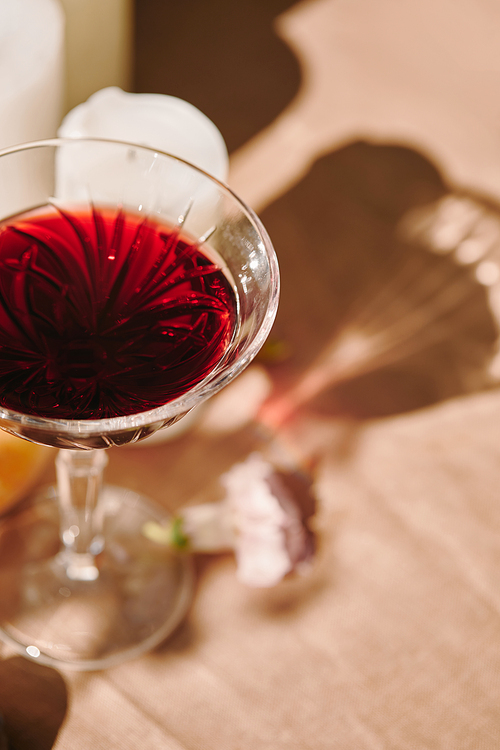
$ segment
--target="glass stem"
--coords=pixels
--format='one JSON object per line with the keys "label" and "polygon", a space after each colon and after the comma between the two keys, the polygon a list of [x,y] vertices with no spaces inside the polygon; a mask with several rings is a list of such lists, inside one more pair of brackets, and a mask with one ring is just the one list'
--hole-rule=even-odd
{"label": "glass stem", "polygon": [[59,556],[69,578],[73,580],[97,580],[99,573],[94,557],[103,550],[102,515],[97,507],[102,484],[103,471],[108,462],[107,456],[103,450],[70,450],[64,449],[59,451],[56,461],[57,481],[60,510],[60,532],[63,548]]}

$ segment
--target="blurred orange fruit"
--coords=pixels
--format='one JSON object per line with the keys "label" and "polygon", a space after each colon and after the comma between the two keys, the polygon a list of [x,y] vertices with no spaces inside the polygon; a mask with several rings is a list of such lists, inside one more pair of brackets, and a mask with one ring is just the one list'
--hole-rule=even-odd
{"label": "blurred orange fruit", "polygon": [[53,449],[34,444],[0,430],[0,514],[24,495],[37,480],[53,454]]}

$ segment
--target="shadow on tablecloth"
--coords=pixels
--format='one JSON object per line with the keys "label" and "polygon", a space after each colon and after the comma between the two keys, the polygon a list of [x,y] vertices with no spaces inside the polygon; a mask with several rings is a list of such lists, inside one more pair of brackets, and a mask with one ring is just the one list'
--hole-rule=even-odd
{"label": "shadow on tablecloth", "polygon": [[281,264],[282,296],[272,337],[284,343],[290,355],[279,362],[268,362],[277,395],[289,392],[291,410],[306,403],[327,415],[366,419],[410,411],[495,385],[490,366],[497,351],[499,328],[497,294],[500,260],[500,211],[494,203],[449,184],[436,165],[419,151],[407,146],[356,141],[315,161],[307,176],[262,212],[262,219],[271,236]]}
{"label": "shadow on tablecloth", "polygon": [[5,732],[13,750],[49,750],[54,746],[57,735],[65,717],[68,701],[67,690],[63,677],[54,669],[33,663],[21,657],[13,657],[0,662],[0,712],[3,716]]}

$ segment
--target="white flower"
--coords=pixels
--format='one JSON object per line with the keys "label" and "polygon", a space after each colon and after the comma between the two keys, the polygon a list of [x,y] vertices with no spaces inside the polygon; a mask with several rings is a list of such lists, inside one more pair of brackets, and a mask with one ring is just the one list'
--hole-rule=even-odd
{"label": "white flower", "polygon": [[232,549],[236,557],[238,578],[247,585],[257,587],[273,586],[310,556],[312,548],[311,535],[304,525],[297,500],[287,486],[285,476],[259,454],[254,452],[243,462],[233,466],[220,480],[226,493],[222,502],[186,507],[167,529],[154,523],[145,524],[144,534],[155,541],[196,552],[219,552]]}

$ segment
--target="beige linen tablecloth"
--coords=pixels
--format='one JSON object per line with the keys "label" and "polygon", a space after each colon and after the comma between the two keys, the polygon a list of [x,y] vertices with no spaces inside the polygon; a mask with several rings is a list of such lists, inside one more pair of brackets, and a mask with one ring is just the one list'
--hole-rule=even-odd
{"label": "beige linen tablecloth", "polygon": [[[319,547],[311,569],[267,590],[249,589],[237,581],[231,556],[198,559],[195,599],[186,620],[160,650],[102,673],[77,674],[40,667],[0,649],[0,705],[16,748],[71,750],[156,750],[494,750],[500,746],[500,396],[490,361],[496,351],[497,324],[490,292],[453,257],[401,239],[401,228],[413,209],[462,192],[494,222],[500,193],[500,6],[493,2],[414,0],[315,0],[294,4],[276,0],[261,8],[259,3],[193,3],[188,11],[173,3],[174,24],[160,2],[137,3],[137,87],[183,95],[206,110],[227,137],[232,153],[231,185],[258,209],[275,242],[283,273],[283,301],[274,332],[288,354],[282,361],[262,361],[277,393],[292,393],[331,342],[355,323],[366,339],[392,327],[384,356],[357,358],[308,402],[305,398],[279,434],[291,452],[312,468],[317,504],[314,526]],[[173,442],[111,451],[108,480],[142,490],[171,510],[200,496],[222,471],[260,444],[252,427],[210,434],[201,423]],[[437,277],[444,279],[439,301],[458,277],[461,291],[453,314],[440,316],[422,301]],[[183,49],[185,67],[171,59]],[[426,310],[416,326],[414,308]]]}

